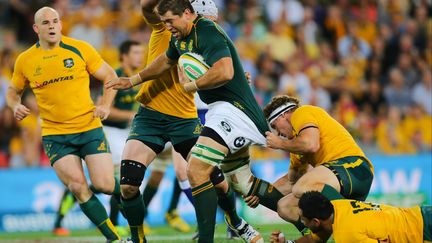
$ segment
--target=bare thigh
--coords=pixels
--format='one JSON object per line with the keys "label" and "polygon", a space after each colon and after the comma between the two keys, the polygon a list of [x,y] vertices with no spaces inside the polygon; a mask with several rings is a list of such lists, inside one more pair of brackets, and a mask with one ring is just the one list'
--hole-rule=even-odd
{"label": "bare thigh", "polygon": [[294,185],[292,191],[298,199],[304,192],[314,190],[321,191],[326,183],[328,185],[340,192],[340,186],[339,181],[336,176],[331,170],[326,167],[322,166],[318,166],[310,170],[299,179]]}
{"label": "bare thigh", "polygon": [[114,166],[112,161],[112,157],[110,153],[101,153],[97,154],[86,155],[85,159],[89,173],[90,179],[94,187],[99,191],[108,194],[112,194],[115,185],[114,172]]}
{"label": "bare thigh", "polygon": [[63,183],[74,195],[80,203],[85,202],[90,198],[92,194],[88,187],[85,175],[83,169],[81,160],[78,156],[69,154],[63,157],[56,161],[53,165],[54,170],[59,178]]}

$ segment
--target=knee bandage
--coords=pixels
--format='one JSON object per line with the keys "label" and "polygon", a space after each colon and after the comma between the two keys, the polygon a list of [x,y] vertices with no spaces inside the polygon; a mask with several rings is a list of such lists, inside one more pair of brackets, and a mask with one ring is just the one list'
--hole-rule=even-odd
{"label": "knee bandage", "polygon": [[226,177],[231,187],[232,188],[243,195],[248,195],[252,187],[254,177],[250,169],[250,168],[249,164],[246,164],[230,172],[226,173],[225,174]]}
{"label": "knee bandage", "polygon": [[145,172],[146,170],[146,166],[136,161],[130,160],[122,160],[121,164],[120,175],[120,184],[125,185],[140,186],[144,177]]}
{"label": "knee bandage", "polygon": [[216,149],[201,144],[197,144],[192,148],[191,152],[191,156],[197,158],[202,161],[208,164],[215,166],[219,165],[223,160],[225,158],[225,154],[222,152]]}
{"label": "knee bandage", "polygon": [[223,173],[219,167],[215,166],[213,170],[210,175],[210,181],[214,184],[212,185],[216,185],[224,181],[225,178]]}

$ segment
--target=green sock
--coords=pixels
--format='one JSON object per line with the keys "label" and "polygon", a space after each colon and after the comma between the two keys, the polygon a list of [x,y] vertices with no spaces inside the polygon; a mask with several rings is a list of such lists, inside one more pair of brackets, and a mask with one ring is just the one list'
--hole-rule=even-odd
{"label": "green sock", "polygon": [[114,180],[115,178],[115,185],[112,195],[117,196],[115,197],[120,198],[121,194],[120,188],[120,184],[118,178],[115,177]]}
{"label": "green sock", "polygon": [[147,210],[149,204],[154,196],[157,192],[158,191],[158,187],[154,187],[151,185],[147,184],[143,192],[142,199],[143,197],[143,202],[145,206],[144,214],[144,218],[146,217],[148,213]]}
{"label": "green sock", "polygon": [[117,200],[113,194],[110,199],[110,212],[109,216],[111,221],[113,224],[114,225],[118,225],[119,206],[119,204]]}
{"label": "green sock", "polygon": [[168,212],[170,212],[176,209],[178,204],[179,199],[182,191],[179,185],[177,178],[175,178],[173,184],[174,182],[174,186],[172,195],[170,203],[168,210]]}
{"label": "green sock", "polygon": [[192,189],[192,195],[194,199],[195,204],[195,208],[198,226],[199,236],[198,243],[209,243],[213,242],[215,227],[215,221],[217,206],[217,197],[215,189],[213,185],[210,181],[208,181]]}
{"label": "green sock", "polygon": [[112,224],[106,212],[104,207],[94,194],[93,194],[91,198],[87,202],[79,204],[85,215],[94,223],[105,237],[109,240],[115,240],[120,238],[115,228]]}
{"label": "green sock", "polygon": [[145,241],[143,229],[144,213],[145,207],[142,198],[138,190],[138,192],[135,197],[130,199],[126,199],[122,198],[121,202],[122,202],[123,209],[127,220],[129,224],[131,232],[131,237],[134,242],[141,242]]}
{"label": "green sock", "polygon": [[327,199],[332,200],[340,199],[344,199],[344,197],[335,189],[331,186],[327,184],[325,184],[321,192]]}
{"label": "green sock", "polygon": [[217,190],[218,201],[218,205],[224,210],[225,214],[226,217],[228,221],[232,226],[236,226],[240,224],[241,223],[241,219],[238,215],[236,211],[236,196],[231,187],[229,187],[227,192],[225,193],[222,192]]}
{"label": "green sock", "polygon": [[277,204],[279,200],[283,197],[282,193],[277,190],[272,184],[268,182],[255,177],[253,181],[252,186],[248,195],[254,195],[258,196],[260,200],[260,204],[276,212],[277,212]]}

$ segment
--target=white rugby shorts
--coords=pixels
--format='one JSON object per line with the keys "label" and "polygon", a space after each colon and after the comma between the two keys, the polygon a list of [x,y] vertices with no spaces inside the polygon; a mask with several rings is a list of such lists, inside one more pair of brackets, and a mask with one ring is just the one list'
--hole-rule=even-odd
{"label": "white rugby shorts", "polygon": [[257,127],[247,115],[239,109],[230,103],[222,101],[211,103],[205,117],[206,121],[205,126],[210,128],[219,134],[228,146],[231,153],[235,153],[244,147],[254,144],[264,146],[266,145],[266,139],[260,132]]}

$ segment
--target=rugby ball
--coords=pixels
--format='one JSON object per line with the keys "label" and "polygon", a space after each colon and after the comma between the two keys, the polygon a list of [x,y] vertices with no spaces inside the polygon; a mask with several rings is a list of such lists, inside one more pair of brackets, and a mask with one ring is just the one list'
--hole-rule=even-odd
{"label": "rugby ball", "polygon": [[188,52],[181,55],[178,60],[178,65],[183,68],[184,72],[184,73],[191,81],[195,81],[204,74],[205,74],[210,67],[209,65],[205,63],[204,59],[201,55],[194,53]]}

